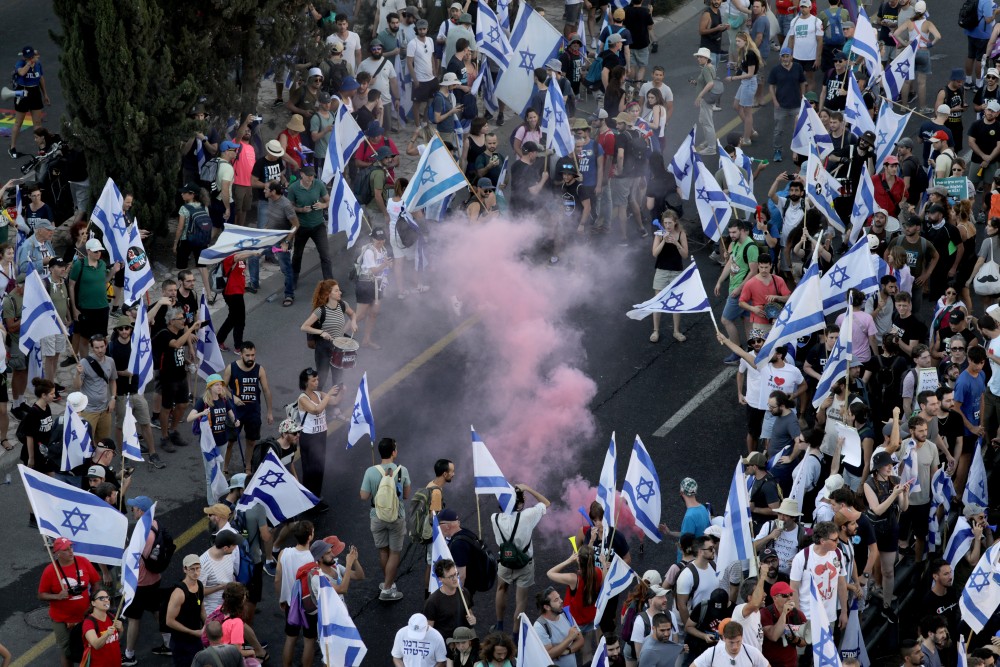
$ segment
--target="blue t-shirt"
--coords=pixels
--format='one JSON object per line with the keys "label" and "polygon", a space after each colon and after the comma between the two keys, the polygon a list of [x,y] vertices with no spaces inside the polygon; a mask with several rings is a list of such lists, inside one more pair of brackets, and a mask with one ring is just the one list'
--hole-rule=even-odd
{"label": "blue t-shirt", "polygon": [[[432,123],[436,114],[445,114],[453,108],[450,99],[438,91],[434,96],[431,108],[431,119]],[[439,123],[436,123],[437,131],[445,133],[451,133],[455,131],[455,115],[449,115]]]}
{"label": "blue t-shirt", "polygon": [[[43,68],[41,62],[36,62],[34,66],[24,75],[15,72],[15,82],[18,86],[25,87],[36,87],[40,85],[40,80],[43,75]],[[18,71],[27,64],[27,60],[22,59],[17,61],[15,67]]]}
{"label": "blue t-shirt", "polygon": [[578,155],[579,171],[582,178],[581,185],[585,187],[596,187],[597,183],[598,167],[597,159],[604,155],[604,151],[600,144],[593,140],[582,147]]}
{"label": "blue t-shirt", "polygon": [[[696,536],[702,536],[704,532],[711,524],[711,519],[707,509],[702,503],[687,509],[683,518],[680,530],[680,534],[690,533]],[[682,554],[678,549],[677,562],[681,562]]]}
{"label": "blue t-shirt", "polygon": [[[978,426],[980,422],[980,399],[986,388],[985,375],[982,371],[975,378],[967,371],[963,371],[956,382],[954,394],[954,400],[961,403],[961,411],[969,422]],[[971,432],[965,429],[965,436],[972,436]]]}
{"label": "blue t-shirt", "polygon": [[991,35],[992,29],[992,24],[987,25],[984,18],[992,16],[995,6],[993,0],[979,0],[977,12],[980,19],[979,23],[976,28],[969,30],[965,30],[966,36],[976,39],[988,40]]}

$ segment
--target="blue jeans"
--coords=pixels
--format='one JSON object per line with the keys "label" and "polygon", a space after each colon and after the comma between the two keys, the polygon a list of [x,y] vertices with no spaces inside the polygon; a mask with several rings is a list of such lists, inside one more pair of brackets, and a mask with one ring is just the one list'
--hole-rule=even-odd
{"label": "blue jeans", "polygon": [[292,267],[292,252],[290,247],[288,251],[275,253],[275,257],[279,263],[280,269],[284,277],[284,297],[294,297],[296,282]]}
{"label": "blue jeans", "polygon": [[[249,274],[248,286],[259,289],[260,283],[259,275],[260,273],[260,256],[254,256],[247,259]],[[256,228],[260,229],[264,227],[266,221],[268,201],[260,199],[257,203],[257,215]]]}

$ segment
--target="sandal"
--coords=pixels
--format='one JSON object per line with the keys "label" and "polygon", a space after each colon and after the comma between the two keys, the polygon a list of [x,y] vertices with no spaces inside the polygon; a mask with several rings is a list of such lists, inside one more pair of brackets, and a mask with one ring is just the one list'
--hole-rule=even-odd
{"label": "sandal", "polygon": [[10,444],[9,440],[5,438],[1,440],[0,441],[0,446],[2,446],[4,450],[9,451],[13,450],[14,446]]}
{"label": "sandal", "polygon": [[218,297],[218,292],[214,292],[208,299],[208,304],[213,306],[216,302]]}
{"label": "sandal", "polygon": [[282,303],[283,308],[284,307],[289,307],[293,305],[294,303],[294,298],[292,297],[285,297]]}

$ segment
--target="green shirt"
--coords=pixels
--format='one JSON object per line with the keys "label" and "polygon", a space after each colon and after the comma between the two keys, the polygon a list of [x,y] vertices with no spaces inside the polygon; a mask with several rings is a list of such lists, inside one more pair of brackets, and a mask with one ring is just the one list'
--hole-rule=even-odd
{"label": "green shirt", "polygon": [[749,235],[744,241],[735,243],[730,247],[731,267],[731,272],[729,280],[730,294],[738,294],[749,273],[749,264],[757,262],[759,250],[755,241]]}
{"label": "green shirt", "polygon": [[369,467],[364,474],[361,486],[361,491],[367,491],[371,496],[370,501],[372,505],[370,512],[370,518],[376,518],[374,503],[375,496],[382,478],[387,470],[395,474],[395,470],[400,467],[402,471],[398,474],[397,489],[397,494],[400,499],[399,508],[399,519],[405,518],[405,501],[403,497],[403,490],[411,485],[410,476],[406,468],[393,463]]}
{"label": "green shirt", "polygon": [[107,264],[102,260],[98,260],[96,267],[90,267],[88,260],[74,260],[68,279],[77,283],[77,296],[75,305],[79,309],[102,309],[108,307],[107,290]]}
{"label": "green shirt", "polygon": [[[320,179],[316,178],[310,188],[306,189],[303,185],[301,180],[296,181],[288,190],[287,197],[295,207],[307,207],[319,202],[328,194],[325,186]],[[319,209],[306,212],[296,211],[300,225],[305,228],[314,228],[325,224],[327,209]]]}

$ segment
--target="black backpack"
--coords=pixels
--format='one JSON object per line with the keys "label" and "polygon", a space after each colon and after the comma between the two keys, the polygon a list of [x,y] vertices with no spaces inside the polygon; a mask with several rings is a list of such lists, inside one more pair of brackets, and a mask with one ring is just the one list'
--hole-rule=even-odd
{"label": "black backpack", "polygon": [[627,139],[627,149],[625,155],[625,160],[630,162],[633,166],[637,164],[641,165],[647,163],[651,155],[651,150],[648,142],[639,132],[633,129],[626,129],[622,133]]}
{"label": "black backpack", "polygon": [[359,203],[364,206],[370,203],[374,197],[374,193],[371,183],[371,175],[377,169],[386,170],[377,161],[375,163],[359,171],[355,176],[352,183],[352,189]]}
{"label": "black backpack", "polygon": [[414,245],[417,241],[420,234],[419,228],[408,212],[403,211],[397,219],[396,226],[396,234],[400,243],[404,248],[408,248]]}
{"label": "black backpack", "polygon": [[[688,601],[688,605],[689,609],[692,609],[691,604],[698,589],[700,582],[700,572],[693,561],[685,563],[684,569],[690,571],[692,575],[692,586]],[[717,569],[714,561],[710,561],[710,564],[713,570]]]}
{"label": "black backpack", "polygon": [[257,443],[253,455],[251,465],[251,469],[254,474],[262,463],[268,452],[273,451],[280,460],[280,446],[275,438],[271,437]]}
{"label": "black backpack", "polygon": [[976,28],[980,22],[977,0],[965,0],[961,6],[958,15],[958,23],[961,28],[968,30],[972,30]]}
{"label": "black backpack", "polygon": [[491,590],[495,584],[498,564],[497,559],[493,554],[478,537],[473,537],[459,533],[452,538],[453,543],[456,539],[471,544],[470,559],[466,566],[466,578],[464,584],[471,592],[486,592]]}
{"label": "black backpack", "polygon": [[339,63],[334,63],[329,60],[325,62],[328,66],[328,74],[323,88],[328,94],[335,95],[339,94],[345,77],[349,76],[349,70],[346,61],[342,61]]}
{"label": "black backpack", "polygon": [[144,563],[147,571],[156,574],[160,574],[166,571],[176,550],[176,546],[169,531],[164,527],[158,524],[151,529],[154,535],[154,541],[151,549],[149,555],[143,558]]}
{"label": "black backpack", "polygon": [[191,204],[185,204],[184,207],[188,212],[188,220],[186,226],[186,230],[187,240],[190,245],[202,248],[206,248],[210,245],[213,225],[211,218],[207,210],[203,207],[196,207]]}

